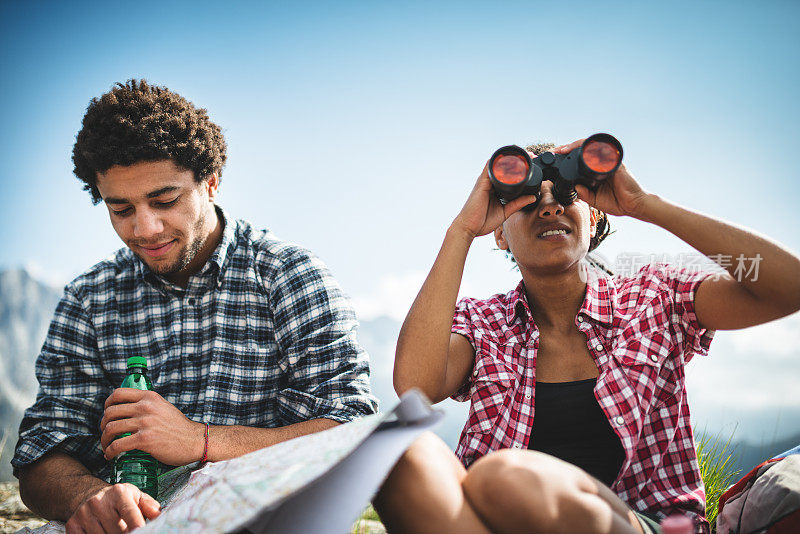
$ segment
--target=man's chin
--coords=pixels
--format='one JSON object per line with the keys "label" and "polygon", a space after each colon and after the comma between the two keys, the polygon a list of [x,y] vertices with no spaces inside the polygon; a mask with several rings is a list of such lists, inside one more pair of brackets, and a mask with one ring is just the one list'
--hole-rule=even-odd
{"label": "man's chin", "polygon": [[136,253],[140,260],[148,267],[151,272],[160,276],[167,276],[179,272],[182,268],[181,261],[179,260],[166,261],[166,259],[158,260]]}

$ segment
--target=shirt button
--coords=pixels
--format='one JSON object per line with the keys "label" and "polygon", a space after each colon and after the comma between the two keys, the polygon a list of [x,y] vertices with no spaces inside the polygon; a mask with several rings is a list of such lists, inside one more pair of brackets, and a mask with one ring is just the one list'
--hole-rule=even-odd
{"label": "shirt button", "polygon": [[584,320],[585,319],[581,316],[578,316],[577,318],[578,322],[583,322]]}
{"label": "shirt button", "polygon": [[528,399],[530,399],[532,396],[530,392],[526,392],[525,394],[525,398]]}
{"label": "shirt button", "polygon": [[478,371],[476,368],[473,373],[473,376],[476,377],[478,376]]}
{"label": "shirt button", "polygon": [[603,346],[601,344],[597,344],[596,346],[595,344],[595,349],[597,352],[601,352],[603,350]]}
{"label": "shirt button", "polygon": [[651,355],[651,357],[650,357],[653,362],[657,362],[658,360],[657,356],[655,355]]}
{"label": "shirt button", "polygon": [[517,443],[516,442],[513,446],[513,448],[519,449],[523,446],[521,444]]}
{"label": "shirt button", "polygon": [[615,419],[615,423],[620,426],[624,424],[624,418],[621,416],[617,416]]}

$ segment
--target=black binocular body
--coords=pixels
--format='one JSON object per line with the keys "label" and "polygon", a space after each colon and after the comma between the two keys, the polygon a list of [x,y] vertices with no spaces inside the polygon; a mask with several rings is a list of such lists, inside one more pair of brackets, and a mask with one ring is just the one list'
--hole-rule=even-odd
{"label": "black binocular body", "polygon": [[620,167],[623,153],[621,143],[610,134],[598,133],[587,138],[581,146],[566,154],[555,154],[547,151],[537,157],[533,157],[524,149],[515,145],[504,146],[496,151],[489,160],[488,174],[497,197],[504,204],[524,195],[536,195],[537,201],[522,208],[528,211],[536,207],[540,198],[541,183],[545,180],[550,180],[553,184],[552,192],[557,201],[565,206],[571,204],[577,197],[574,185],[581,184],[592,190],[596,190],[600,183],[613,174]]}

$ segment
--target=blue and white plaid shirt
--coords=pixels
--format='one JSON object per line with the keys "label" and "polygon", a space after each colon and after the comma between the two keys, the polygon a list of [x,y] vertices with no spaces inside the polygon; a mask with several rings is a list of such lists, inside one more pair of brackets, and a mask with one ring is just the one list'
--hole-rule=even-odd
{"label": "blue and white plaid shirt", "polygon": [[345,422],[376,412],[377,402],[370,392],[368,356],[356,341],[357,320],[348,300],[323,263],[304,248],[277,239],[270,231],[253,230],[247,222],[232,220],[218,208],[225,225],[221,243],[200,272],[191,277],[185,291],[153,274],[129,248],[122,249],[66,286],[35,367],[40,386],[35,404],[25,412],[12,465],[16,470],[55,449],[73,456],[99,477],[110,480],[111,464],[102,458],[99,427],[105,400],[123,381],[129,356],[146,356],[154,389],[190,419],[214,424],[277,427],[320,417]]}

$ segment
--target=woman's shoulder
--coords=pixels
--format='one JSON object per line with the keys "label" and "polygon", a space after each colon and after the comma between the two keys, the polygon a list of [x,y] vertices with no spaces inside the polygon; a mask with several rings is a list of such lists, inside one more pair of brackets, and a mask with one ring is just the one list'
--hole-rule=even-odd
{"label": "woman's shoulder", "polygon": [[498,293],[485,298],[466,297],[459,300],[456,306],[451,332],[465,336],[476,348],[482,341],[496,345],[504,345],[509,343],[515,338],[517,319],[517,311],[524,301],[524,290],[521,282],[516,288],[506,293]]}
{"label": "woman's shoulder", "polygon": [[613,286],[618,295],[639,295],[643,297],[655,297],[662,293],[676,294],[681,292],[689,286],[694,286],[715,272],[707,269],[687,267],[660,262],[647,264],[640,267],[635,272],[631,269],[617,273],[609,278],[609,284]]}
{"label": "woman's shoulder", "polygon": [[470,315],[473,319],[486,318],[491,318],[500,315],[507,315],[509,311],[513,311],[515,307],[524,297],[522,281],[517,287],[505,293],[497,293],[485,298],[467,297],[463,297],[459,299],[456,305],[456,314]]}
{"label": "woman's shoulder", "polygon": [[714,271],[683,267],[667,263],[652,263],[643,266],[633,273],[619,273],[607,279],[608,289],[612,304],[615,326],[625,326],[630,322],[636,322],[638,318],[646,318],[648,324],[652,324],[653,328],[664,328],[673,322],[675,317],[681,317],[685,308],[691,307],[697,287],[707,277],[713,275]]}

